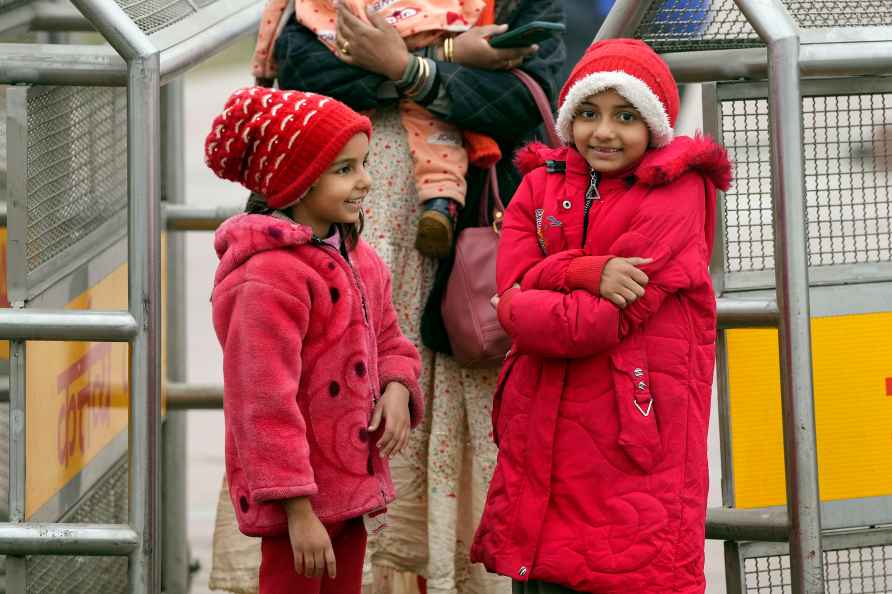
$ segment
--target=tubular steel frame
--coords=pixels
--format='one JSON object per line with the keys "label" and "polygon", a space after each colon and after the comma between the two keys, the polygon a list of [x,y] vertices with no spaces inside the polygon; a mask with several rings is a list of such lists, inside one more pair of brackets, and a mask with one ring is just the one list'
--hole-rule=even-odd
{"label": "tubular steel frame", "polygon": [[[161,101],[162,85],[170,84],[164,91],[171,122],[166,127],[165,189],[171,202],[182,202],[182,89],[176,78],[258,24],[261,4],[255,0],[219,0],[150,37],[113,0],[71,0],[79,14],[42,1],[0,13],[0,30],[25,27],[37,30],[97,30],[113,47],[33,44],[0,44],[0,83],[55,85],[127,86],[128,216],[128,312],[25,309],[23,300],[14,303],[12,310],[0,310],[0,337],[10,339],[10,522],[0,523],[0,553],[7,554],[8,584],[12,591],[26,591],[25,555],[113,555],[129,557],[129,592],[140,594],[162,591],[160,498],[161,454],[161,234],[162,222]],[[130,343],[130,383],[129,452],[130,459],[129,522],[124,525],[43,523],[25,523],[25,344],[27,340],[117,341]],[[188,587],[188,555],[183,534],[169,539],[165,577],[166,592],[185,592]],[[184,442],[185,426],[181,414],[173,413],[167,421],[168,439],[173,444]],[[171,379],[184,380],[183,361],[171,365]],[[174,358],[182,358],[182,341],[174,340]],[[164,470],[168,478],[175,459],[169,455]],[[174,259],[173,279],[183,279]],[[181,246],[174,241],[172,255],[182,254]],[[177,313],[171,316],[176,329]]]}

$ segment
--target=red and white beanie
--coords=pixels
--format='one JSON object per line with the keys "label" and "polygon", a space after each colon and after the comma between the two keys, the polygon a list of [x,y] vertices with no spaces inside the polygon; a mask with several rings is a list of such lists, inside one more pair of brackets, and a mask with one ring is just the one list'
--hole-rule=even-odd
{"label": "red and white beanie", "polygon": [[248,87],[234,92],[228,100],[222,113],[216,117],[205,144],[205,163],[221,178],[241,183],[248,189],[264,196],[268,205],[275,209],[284,208],[300,200],[355,134],[362,133],[371,136],[370,120],[337,100],[321,95],[296,91],[284,91],[262,87]]}
{"label": "red and white beanie", "polygon": [[609,89],[614,89],[632,104],[638,110],[651,132],[651,146],[662,147],[671,142],[680,102],[676,83],[667,64],[643,41],[632,39],[611,39],[597,42],[591,45],[572,71],[559,96],[557,126],[558,134],[564,142],[569,144],[573,142],[572,123],[579,105],[588,97]]}

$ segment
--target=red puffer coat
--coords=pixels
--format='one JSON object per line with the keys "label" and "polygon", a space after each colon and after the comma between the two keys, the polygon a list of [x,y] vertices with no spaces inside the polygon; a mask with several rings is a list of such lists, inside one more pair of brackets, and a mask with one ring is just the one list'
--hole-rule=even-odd
{"label": "red puffer coat", "polygon": [[[527,147],[517,160],[527,174],[507,210],[498,257],[499,315],[514,344],[500,376],[493,412],[494,432],[501,451],[472,551],[472,559],[519,581],[534,579],[563,585],[577,591],[607,594],[703,593],[704,529],[708,480],[706,443],[716,334],[715,300],[708,271],[715,223],[715,189],[730,182],[730,167],[724,150],[705,138],[682,138],[666,147],[649,151],[638,165],[624,174],[598,180],[599,198],[591,202],[587,232],[583,234],[585,197],[591,181],[588,163],[572,148]],[[651,279],[644,296],[623,311],[597,295],[601,271],[610,256],[654,258],[653,263],[642,267]]]}
{"label": "red puffer coat", "polygon": [[287,519],[279,500],[307,495],[320,521],[331,522],[357,517],[387,505],[395,496],[387,462],[378,455],[375,444],[384,426],[371,436],[367,431],[374,405],[387,383],[400,382],[411,392],[410,410],[413,427],[423,416],[423,398],[419,387],[420,359],[414,345],[401,334],[391,300],[390,272],[369,246],[361,241],[345,260],[337,248],[312,238],[311,228],[267,215],[240,215],[225,222],[215,234],[215,248],[220,258],[212,299],[214,327],[224,352],[224,399],[226,467],[230,493],[241,532],[257,537],[287,533]]}

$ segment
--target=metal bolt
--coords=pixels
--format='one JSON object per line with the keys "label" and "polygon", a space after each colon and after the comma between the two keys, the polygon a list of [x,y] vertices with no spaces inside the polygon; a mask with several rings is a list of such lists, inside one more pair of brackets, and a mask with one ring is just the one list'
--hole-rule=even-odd
{"label": "metal bolt", "polygon": [[527,567],[525,566],[521,566],[518,571],[519,575],[522,577],[526,575],[528,571]]}
{"label": "metal bolt", "polygon": [[644,374],[643,370],[640,368],[635,368],[633,371],[633,376],[641,378]]}
{"label": "metal bolt", "polygon": [[647,383],[643,381],[642,381],[637,384],[637,387],[639,391],[643,391],[647,389]]}

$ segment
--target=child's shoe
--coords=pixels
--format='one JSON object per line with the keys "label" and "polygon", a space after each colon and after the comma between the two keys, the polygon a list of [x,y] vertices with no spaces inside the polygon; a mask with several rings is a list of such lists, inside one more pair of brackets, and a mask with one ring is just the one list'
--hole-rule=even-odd
{"label": "child's shoe", "polygon": [[452,247],[455,223],[459,206],[456,201],[448,198],[433,198],[422,203],[424,208],[418,224],[415,246],[418,251],[427,257],[440,258],[448,256]]}

